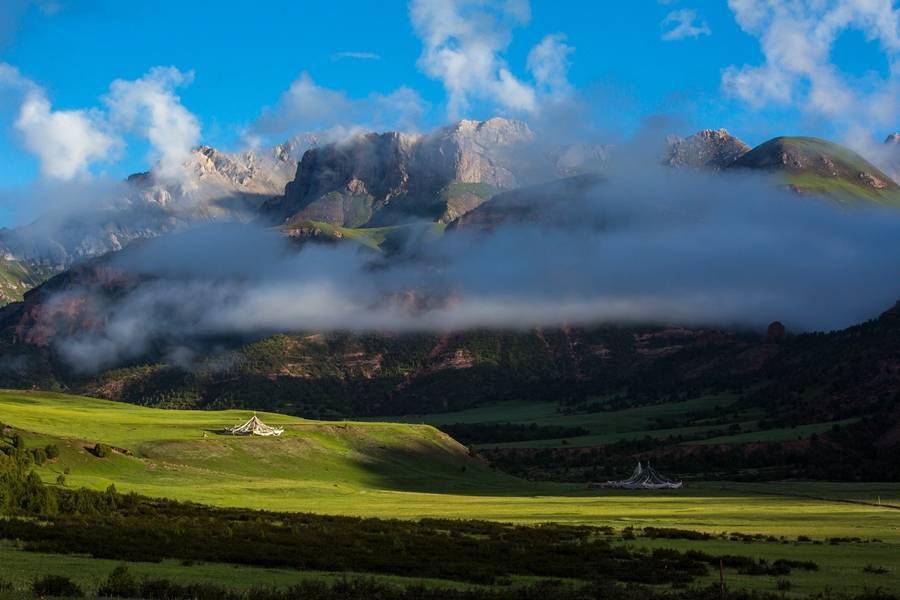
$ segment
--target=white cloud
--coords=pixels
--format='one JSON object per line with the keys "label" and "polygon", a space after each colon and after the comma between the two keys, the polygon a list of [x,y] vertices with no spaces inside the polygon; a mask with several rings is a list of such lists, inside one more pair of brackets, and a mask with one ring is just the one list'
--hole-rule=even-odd
{"label": "white cloud", "polygon": [[556,33],[544,37],[541,42],[534,46],[528,56],[527,65],[537,85],[553,97],[566,97],[571,93],[572,89],[568,80],[569,58],[575,49],[568,45],[564,34]]}
{"label": "white cloud", "polygon": [[111,122],[127,131],[134,131],[149,140],[154,152],[153,159],[158,161],[156,169],[158,174],[167,178],[178,178],[183,172],[183,165],[190,160],[192,148],[200,141],[200,127],[198,119],[184,107],[175,92],[175,88],[190,83],[193,78],[193,73],[184,73],[173,67],[154,67],[143,77],[134,81],[116,80],[111,84],[109,94],[104,100],[108,107]]}
{"label": "white cloud", "polygon": [[153,160],[160,161],[154,170],[164,177],[178,177],[191,156],[191,150],[199,141],[200,130],[197,118],[185,108],[173,91],[175,87],[188,83],[192,77],[172,67],[154,67],[143,77],[134,81],[116,80],[111,84],[109,93],[104,99],[105,109],[97,108],[70,110],[54,110],[43,88],[22,75],[16,67],[0,62],[0,85],[20,96],[21,101],[14,127],[21,137],[24,147],[39,158],[43,176],[65,180],[88,174],[92,164],[112,159],[114,152],[124,145],[123,135],[133,133],[148,140],[154,150]]}
{"label": "white cloud", "polygon": [[706,21],[700,21],[696,11],[692,9],[680,9],[669,12],[663,20],[660,26],[665,30],[660,39],[666,41],[675,41],[687,38],[693,38],[711,35],[711,31]]}
{"label": "white cloud", "polygon": [[452,118],[460,117],[468,110],[473,100],[487,100],[507,110],[517,112],[530,112],[536,109],[535,90],[512,74],[502,56],[511,41],[512,28],[525,23],[530,19],[530,7],[526,0],[499,2],[486,2],[482,0],[411,0],[410,15],[414,28],[425,46],[417,64],[427,75],[442,82],[448,95],[448,112]]}
{"label": "white cloud", "polygon": [[[893,8],[891,0],[837,0],[825,3],[820,0],[797,0],[789,3],[770,0],[728,0],[738,25],[747,33],[758,38],[766,61],[760,65],[731,66],[723,73],[722,84],[726,92],[756,108],[777,105],[792,107],[810,115],[827,119],[841,129],[851,142],[877,134],[883,136],[882,128],[895,125],[900,113],[900,16],[900,10]],[[889,75],[880,77],[871,73],[855,74],[855,79],[844,74],[831,61],[831,52],[838,37],[846,30],[860,30],[869,42],[876,43],[889,62]]]}
{"label": "white cloud", "polygon": [[545,36],[529,53],[527,67],[534,80],[518,77],[503,56],[510,44],[514,28],[528,23],[531,17],[529,0],[410,0],[410,15],[413,26],[424,45],[418,64],[424,73],[442,83],[447,94],[447,111],[451,119],[463,118],[475,103],[483,103],[502,112],[534,115],[547,103],[569,96],[572,89],[567,79],[568,58],[574,49],[565,42],[565,36],[557,33]]}
{"label": "white cloud", "polygon": [[56,179],[67,180],[86,174],[91,163],[107,159],[120,142],[116,136],[107,132],[102,117],[96,110],[54,110],[43,88],[23,76],[16,68],[0,62],[0,85],[22,95],[21,103],[13,127],[19,135],[25,148],[40,159],[42,175]]}
{"label": "white cloud", "polygon": [[90,164],[96,161],[107,159],[118,142],[115,138],[103,132],[97,125],[98,118],[89,111],[79,110],[54,111],[42,93],[32,92],[25,98],[14,126],[22,136],[25,147],[40,158],[42,174],[59,179],[70,179],[86,173]]}
{"label": "white cloud", "polygon": [[267,138],[281,139],[303,132],[330,132],[336,138],[361,128],[414,130],[428,106],[415,91],[407,87],[402,87],[388,94],[373,93],[362,99],[349,98],[344,91],[327,88],[317,84],[309,74],[303,72],[281,96],[274,107],[265,109],[245,135],[246,139],[257,140]]}

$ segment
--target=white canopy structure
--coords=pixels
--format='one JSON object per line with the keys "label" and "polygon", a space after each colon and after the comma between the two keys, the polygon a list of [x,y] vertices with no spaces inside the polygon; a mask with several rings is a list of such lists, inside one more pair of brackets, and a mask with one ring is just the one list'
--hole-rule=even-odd
{"label": "white canopy structure", "polygon": [[283,433],[284,429],[280,427],[272,427],[265,424],[254,414],[247,422],[239,426],[225,428],[225,432],[234,435],[247,435],[270,436],[279,436]]}
{"label": "white canopy structure", "polygon": [[644,469],[639,461],[636,467],[632,474],[628,479],[617,481],[608,481],[604,483],[592,484],[591,487],[606,488],[629,489],[677,489],[682,487],[683,483],[680,481],[672,480],[660,474],[648,464]]}

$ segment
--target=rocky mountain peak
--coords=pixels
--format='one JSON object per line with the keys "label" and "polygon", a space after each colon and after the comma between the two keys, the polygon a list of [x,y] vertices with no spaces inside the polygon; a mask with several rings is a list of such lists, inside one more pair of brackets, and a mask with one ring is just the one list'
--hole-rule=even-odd
{"label": "rocky mountain peak", "polygon": [[532,141],[534,136],[529,127],[523,122],[496,117],[483,121],[463,120],[423,137],[416,153],[419,169],[425,174],[430,174],[447,181],[457,181],[465,183],[481,183],[500,188],[507,188],[519,185],[515,162],[509,151],[514,146]]}
{"label": "rocky mountain peak", "polygon": [[424,135],[415,135],[398,132],[357,134],[341,142],[314,148],[305,153],[297,169],[295,179],[286,187],[284,198],[274,198],[261,207],[262,217],[274,223],[290,221],[323,221],[334,225],[355,227],[366,224],[390,222],[410,217],[439,219],[455,198],[445,192],[450,184],[470,184],[480,186],[474,196],[469,189],[454,189],[451,195],[465,194],[467,200],[453,210],[468,209],[482,201],[487,189],[516,187],[520,181],[510,149],[517,144],[532,141],[533,134],[525,123],[501,118],[495,118],[484,121],[463,120]]}
{"label": "rocky mountain peak", "polygon": [[900,145],[900,132],[896,132],[887,136],[885,140],[885,144],[889,144]]}
{"label": "rocky mountain peak", "polygon": [[704,129],[693,135],[686,138],[676,137],[669,138],[669,153],[665,161],[669,166],[718,170],[726,168],[752,149],[746,143],[731,135],[726,129]]}
{"label": "rocky mountain peak", "polygon": [[826,140],[810,137],[777,137],[758,146],[738,159],[733,166],[737,168],[772,172],[777,174],[788,188],[798,192],[836,198],[842,201],[861,199],[875,200],[892,204],[898,202],[899,186],[885,173],[854,151]]}

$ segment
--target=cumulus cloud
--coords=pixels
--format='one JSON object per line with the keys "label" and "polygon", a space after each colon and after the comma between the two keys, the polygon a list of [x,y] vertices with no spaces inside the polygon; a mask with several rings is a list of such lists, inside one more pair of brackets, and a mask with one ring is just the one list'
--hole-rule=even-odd
{"label": "cumulus cloud", "polygon": [[[775,2],[767,0],[728,0],[738,25],[746,32],[758,38],[765,60],[761,65],[730,66],[723,74],[722,85],[726,92],[754,107],[761,108],[771,105],[791,107],[812,116],[826,119],[837,125],[845,137],[859,149],[876,134],[882,138],[884,127],[896,125],[900,112],[900,13],[890,0],[838,0],[826,3],[815,0],[800,0],[793,2]],[[846,76],[831,61],[831,52],[838,37],[847,30],[860,30],[869,41],[877,44],[889,63],[889,74],[884,78],[869,73],[863,78]]]}
{"label": "cumulus cloud", "polygon": [[184,73],[173,67],[154,67],[144,76],[134,81],[116,80],[111,84],[109,93],[104,100],[108,108],[110,121],[122,130],[135,132],[149,141],[153,149],[152,159],[156,164],[156,172],[160,177],[177,179],[184,173],[183,165],[191,159],[191,149],[199,143],[200,127],[198,119],[184,107],[175,92],[176,88],[190,83],[193,78],[192,72]]}
{"label": "cumulus cloud", "polygon": [[[132,248],[112,258],[112,267],[139,277],[114,295],[92,288],[69,290],[84,301],[88,322],[102,324],[88,332],[59,337],[57,350],[75,366],[90,371],[161,348],[203,351],[205,341],[220,336],[252,336],[281,331],[378,331],[461,330],[486,327],[516,329],[567,324],[650,323],[763,327],[777,318],[796,330],[842,327],[876,315],[900,297],[900,282],[893,276],[900,268],[900,215],[876,208],[849,212],[831,204],[773,189],[767,179],[743,174],[718,175],[648,168],[649,160],[635,173],[625,165],[603,182],[578,192],[561,190],[553,195],[523,193],[521,206],[531,207],[540,218],[501,225],[488,234],[478,229],[459,229],[426,246],[418,246],[415,260],[386,261],[351,244],[305,246],[299,252],[275,232],[244,226],[210,228]],[[59,297],[59,304],[70,305],[70,298]]]}
{"label": "cumulus cloud", "polygon": [[529,54],[528,67],[536,81],[530,81],[515,75],[503,56],[512,40],[512,30],[530,21],[530,6],[527,0],[486,1],[482,0],[411,0],[410,15],[413,26],[424,47],[418,62],[420,68],[429,76],[442,82],[447,94],[447,108],[449,116],[454,119],[465,115],[474,102],[484,102],[506,113],[534,113],[542,106],[542,92],[548,92],[551,98],[570,89],[565,78],[568,56],[573,49],[564,42],[565,37],[558,34],[546,36]]}
{"label": "cumulus cloud", "polygon": [[538,44],[533,47],[528,56],[527,67],[532,74],[537,85],[551,96],[557,98],[570,96],[572,92],[572,87],[568,80],[569,60],[575,49],[566,43],[566,38],[564,34],[557,33],[545,36]]}
{"label": "cumulus cloud", "polygon": [[325,140],[338,139],[361,129],[392,129],[415,130],[428,106],[417,92],[407,87],[401,87],[388,94],[373,93],[363,98],[351,98],[343,91],[324,87],[316,83],[308,73],[304,72],[285,91],[274,106],[263,110],[260,116],[244,134],[254,145],[262,140],[279,141],[302,132],[318,132]]}
{"label": "cumulus cloud", "polygon": [[6,63],[0,63],[0,87],[10,90],[20,102],[14,128],[20,135],[25,148],[40,159],[42,174],[48,178],[67,180],[88,174],[93,164],[113,159],[128,135],[136,135],[149,141],[153,149],[151,160],[158,161],[154,171],[162,177],[178,177],[183,170],[184,163],[190,159],[192,149],[199,141],[200,129],[198,119],[182,105],[174,89],[191,81],[191,76],[171,67],[154,67],[143,77],[134,81],[116,80],[111,85],[102,107],[55,111],[43,88],[20,73],[18,69]]}
{"label": "cumulus cloud", "polygon": [[661,23],[661,27],[665,30],[661,37],[662,41],[676,41],[688,38],[696,38],[702,36],[708,36],[712,33],[706,21],[700,20],[696,11],[692,9],[680,9],[669,12]]}
{"label": "cumulus cloud", "polygon": [[16,68],[0,62],[0,85],[21,96],[21,103],[13,127],[19,135],[25,148],[40,159],[42,175],[51,178],[67,180],[86,174],[90,165],[95,162],[108,159],[119,142],[117,137],[107,132],[102,116],[97,110],[54,110],[43,89],[22,75]]}

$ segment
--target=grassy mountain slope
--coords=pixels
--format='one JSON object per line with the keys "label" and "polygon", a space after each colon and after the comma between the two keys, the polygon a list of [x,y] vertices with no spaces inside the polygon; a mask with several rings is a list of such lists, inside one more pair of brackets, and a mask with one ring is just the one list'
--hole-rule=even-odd
{"label": "grassy mountain slope", "polygon": [[810,137],[778,137],[761,144],[735,161],[731,168],[742,168],[772,172],[780,182],[802,193],[827,196],[840,201],[871,201],[883,204],[900,206],[900,187],[887,175],[852,150],[822,139]]}
{"label": "grassy mountain slope", "polygon": [[[370,490],[463,492],[472,488],[509,484],[511,478],[495,474],[468,454],[465,448],[430,426],[389,423],[318,422],[268,413],[258,414],[265,422],[285,427],[282,437],[250,438],[222,434],[223,427],[243,423],[252,413],[245,411],[168,411],[62,394],[3,392],[0,396],[0,420],[32,434],[38,443],[54,441],[62,446],[62,461],[70,470],[69,479],[72,484],[101,488],[108,484],[154,496],[167,496],[221,504],[264,505],[270,492],[284,500],[291,495],[304,495],[309,499],[324,490],[338,495]],[[98,458],[88,450],[100,442],[118,449],[106,458]]]}
{"label": "grassy mountain slope", "polygon": [[301,220],[291,220],[280,228],[285,235],[301,240],[308,239],[331,242],[346,241],[352,241],[370,249],[382,252],[389,252],[404,245],[413,240],[426,240],[435,239],[441,235],[445,226],[441,223],[423,223],[377,227],[343,227],[321,221]]}
{"label": "grassy mountain slope", "polygon": [[21,301],[25,292],[46,281],[50,274],[38,269],[30,267],[19,261],[8,259],[0,259],[0,306],[13,302]]}

